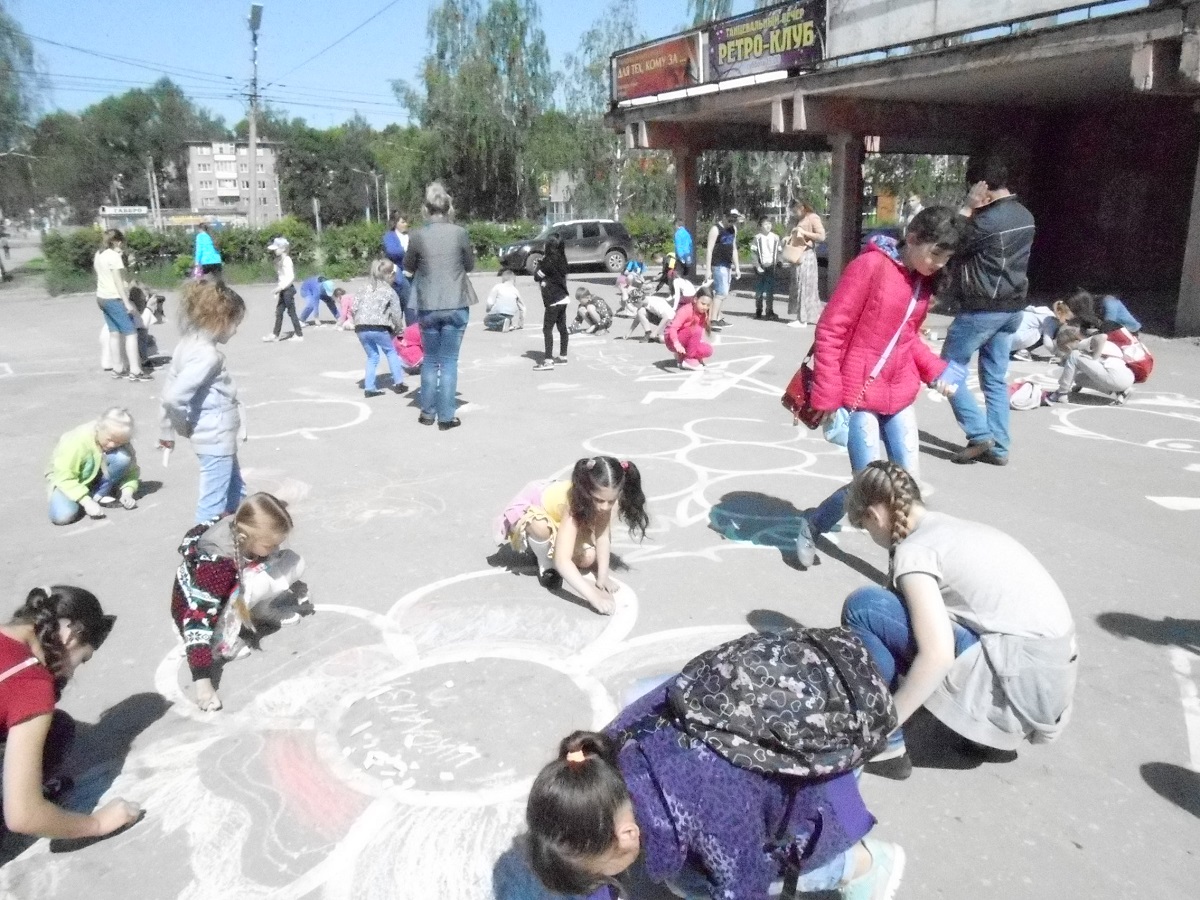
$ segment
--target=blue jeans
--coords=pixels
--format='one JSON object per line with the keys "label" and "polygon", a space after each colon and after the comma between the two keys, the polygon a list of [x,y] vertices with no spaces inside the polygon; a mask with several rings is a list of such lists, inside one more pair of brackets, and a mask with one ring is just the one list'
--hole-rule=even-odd
{"label": "blue jeans", "polygon": [[1020,327],[1022,315],[1020,310],[1008,312],[960,312],[949,326],[941,355],[945,359],[967,366],[975,352],[979,353],[979,382],[985,398],[986,419],[974,396],[964,385],[948,399],[956,419],[971,444],[989,440],[994,442],[994,453],[1002,458],[1008,455],[1010,443],[1009,426],[1010,407],[1006,380],[1013,333]]}
{"label": "blue jeans", "polygon": [[1126,328],[1133,333],[1139,332],[1142,327],[1140,321],[1135,318],[1121,300],[1111,295],[1107,295],[1102,298],[1103,318],[1116,323]]}
{"label": "blue jeans", "polygon": [[404,383],[404,370],[400,359],[395,350],[390,332],[385,330],[362,330],[355,332],[366,353],[366,367],[363,387],[367,391],[376,391],[376,373],[379,359],[381,355],[385,358],[390,368],[393,385],[400,385]]}
{"label": "blue jeans", "polygon": [[450,310],[420,310],[418,316],[424,351],[420,379],[420,406],[423,415],[436,417],[443,424],[455,419],[458,355],[469,318],[469,306]]}
{"label": "blue jeans", "polygon": [[[841,619],[842,624],[850,628],[863,642],[884,679],[894,694],[898,688],[901,676],[908,673],[917,655],[917,646],[908,609],[901,597],[893,591],[871,584],[853,591],[844,602]],[[955,658],[980,641],[978,635],[960,624],[952,622]],[[903,738],[898,728],[889,744],[899,743]]]}
{"label": "blue jeans", "polygon": [[[881,456],[880,449],[884,449],[887,458],[906,469],[915,479],[919,477],[919,435],[914,407],[910,406],[894,414],[885,415],[863,410],[852,412],[849,419],[848,449],[852,473],[856,473]],[[807,516],[813,535],[827,533],[843,518],[849,487],[844,486],[833,493],[820,504],[815,511]]]}
{"label": "blue jeans", "polygon": [[414,297],[411,282],[402,273],[398,272],[392,286],[404,313],[405,325],[410,326],[418,321],[418,312],[414,303]]}
{"label": "blue jeans", "polygon": [[713,294],[717,297],[722,297],[728,295],[731,287],[731,267],[722,265],[714,265],[711,271],[711,275],[713,282]]}
{"label": "blue jeans", "polygon": [[[94,499],[109,496],[128,471],[133,459],[131,452],[121,447],[104,453],[104,467],[107,471],[107,476],[101,470],[89,484],[89,494]],[[78,520],[83,514],[81,505],[76,501],[70,499],[56,487],[51,493],[49,500],[49,518],[54,525],[66,525]]]}
{"label": "blue jeans", "polygon": [[304,295],[304,306],[300,314],[301,322],[305,323],[318,318],[320,303],[324,302],[336,320],[339,314],[336,304],[330,295],[322,291],[315,294],[309,293]]}
{"label": "blue jeans", "polygon": [[204,523],[215,517],[235,512],[245,492],[245,488],[236,454],[226,455],[197,454],[200,467],[200,484],[196,515],[196,523]]}

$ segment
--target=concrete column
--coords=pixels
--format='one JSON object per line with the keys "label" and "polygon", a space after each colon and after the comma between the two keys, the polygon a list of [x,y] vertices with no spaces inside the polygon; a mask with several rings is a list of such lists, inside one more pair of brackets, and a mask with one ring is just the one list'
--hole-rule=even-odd
{"label": "concrete column", "polygon": [[688,146],[677,146],[672,148],[675,168],[676,190],[676,215],[682,219],[686,228],[692,233],[697,249],[697,259],[701,258],[700,246],[701,238],[696,232],[696,224],[698,208],[697,152]]}
{"label": "concrete column", "polygon": [[862,166],[864,149],[861,137],[849,134],[830,135],[832,155],[829,215],[827,233],[828,259],[827,282],[830,293],[846,266],[858,253],[862,203]]}
{"label": "concrete column", "polygon": [[1180,281],[1180,289],[1175,320],[1175,332],[1177,336],[1200,334],[1200,160],[1198,160],[1194,179],[1187,238]]}

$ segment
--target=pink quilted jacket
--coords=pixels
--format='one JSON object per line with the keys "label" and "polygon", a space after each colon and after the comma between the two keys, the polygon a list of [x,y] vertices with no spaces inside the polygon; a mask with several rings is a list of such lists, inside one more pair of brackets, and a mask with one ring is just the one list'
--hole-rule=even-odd
{"label": "pink quilted jacket", "polygon": [[894,240],[885,238],[877,240],[847,266],[816,328],[815,338],[813,407],[820,410],[852,407],[905,315],[917,282],[921,282],[917,303],[881,373],[867,389],[857,408],[883,414],[894,414],[913,403],[923,383],[933,383],[948,365],[922,342],[920,332],[931,300],[931,282],[902,265]]}

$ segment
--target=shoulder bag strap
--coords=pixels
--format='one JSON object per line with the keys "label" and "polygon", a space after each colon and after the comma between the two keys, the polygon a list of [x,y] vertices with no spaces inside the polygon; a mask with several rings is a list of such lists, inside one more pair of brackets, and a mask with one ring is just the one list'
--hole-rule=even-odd
{"label": "shoulder bag strap", "polygon": [[894,349],[904,328],[912,314],[917,304],[921,288],[921,280],[919,275],[915,282],[914,290],[905,314],[899,326],[893,335],[880,358],[870,373],[859,395],[854,404],[850,409],[851,412],[856,411],[863,399],[867,390],[881,372]]}
{"label": "shoulder bag strap", "polygon": [[39,661],[33,656],[17,664],[0,674],[0,683],[24,670],[34,665],[38,665]]}

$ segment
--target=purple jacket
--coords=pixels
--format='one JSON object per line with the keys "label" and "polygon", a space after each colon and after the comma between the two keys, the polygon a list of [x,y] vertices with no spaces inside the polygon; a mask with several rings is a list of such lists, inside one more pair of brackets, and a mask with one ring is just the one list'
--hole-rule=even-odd
{"label": "purple jacket", "polygon": [[[785,776],[770,778],[733,765],[697,741],[683,747],[680,732],[668,726],[626,743],[619,752],[619,765],[632,797],[635,816],[642,834],[644,866],[649,879],[660,883],[677,877],[690,857],[703,868],[710,881],[713,900],[765,900],[771,882],[781,876],[781,856],[786,852],[805,873],[827,863],[862,839],[876,823],[860,797],[856,780],[848,773],[817,783]],[[666,707],[666,684],[627,707],[605,731],[612,736],[644,717],[656,715]],[[782,853],[770,848],[784,833],[792,839]]]}

